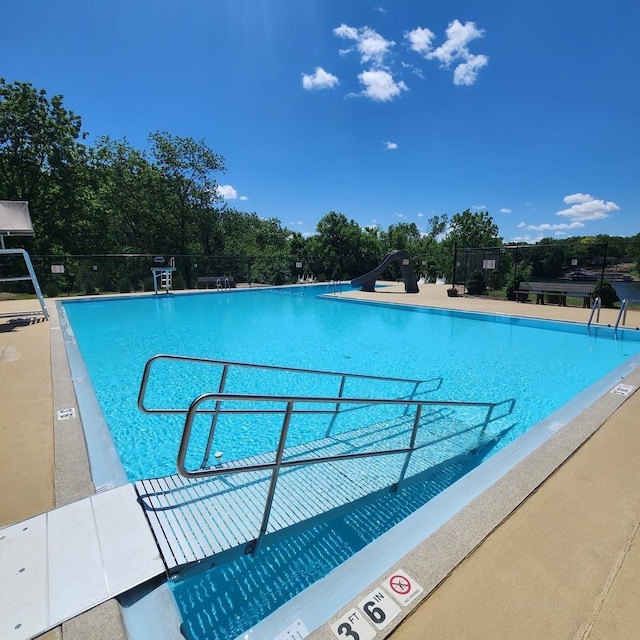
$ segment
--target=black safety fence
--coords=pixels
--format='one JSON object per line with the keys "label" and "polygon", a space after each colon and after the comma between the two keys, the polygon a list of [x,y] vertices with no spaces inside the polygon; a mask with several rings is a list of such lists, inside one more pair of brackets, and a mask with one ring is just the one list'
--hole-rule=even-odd
{"label": "black safety fence", "polygon": [[640,258],[640,243],[632,241],[616,241],[597,243],[585,238],[574,242],[553,242],[530,245],[511,244],[498,247],[468,248],[454,248],[451,270],[446,281],[468,289],[480,278],[488,290],[498,290],[505,289],[508,297],[514,298],[514,292],[522,282],[568,283],[575,282],[610,283],[621,297],[637,300],[640,296],[640,275],[638,265]]}
{"label": "black safety fence", "polygon": [[[319,273],[313,261],[289,256],[217,256],[130,254],[91,255],[31,255],[31,259],[43,293],[50,297],[76,294],[123,293],[154,290],[154,268],[173,266],[172,275],[172,290],[216,287],[219,279],[223,286],[230,281],[236,286],[281,285],[302,282],[320,282],[327,279],[323,273]],[[24,263],[10,256],[0,256],[0,278],[23,276]],[[34,293],[29,282],[10,282],[0,284],[0,291],[15,293]]]}
{"label": "black safety fence", "polygon": [[604,279],[612,281],[633,279],[638,276],[637,267],[640,256],[640,245],[636,242],[617,242],[595,243],[585,240],[576,242],[553,242],[548,244],[522,245],[513,244],[496,247],[472,248],[456,248],[453,255],[452,278],[456,284],[464,284],[475,270],[480,269],[488,278],[493,270],[505,276],[512,272],[516,280],[567,279],[594,281]]}

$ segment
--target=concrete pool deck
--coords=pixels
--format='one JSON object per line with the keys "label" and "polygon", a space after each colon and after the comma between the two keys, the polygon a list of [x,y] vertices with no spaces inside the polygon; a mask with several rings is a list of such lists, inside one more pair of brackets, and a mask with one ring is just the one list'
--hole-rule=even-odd
{"label": "concrete pool deck", "polygon": [[[396,640],[425,637],[465,639],[480,638],[610,639],[637,638],[640,618],[637,602],[640,595],[640,549],[637,541],[640,513],[640,395],[634,394],[561,466],[470,553],[392,633]],[[77,453],[77,441],[70,461],[60,425],[74,426],[67,422],[55,423],[53,396],[54,373],[61,365],[51,360],[51,338],[60,327],[54,322],[23,323],[0,317],[0,495],[0,528],[55,507],[60,501],[60,465],[68,469],[69,483],[79,480],[84,492],[92,490],[85,456]],[[401,284],[375,293],[352,292],[347,295],[360,299],[586,323],[591,310],[466,297],[447,298],[445,286],[425,285],[418,294],[405,294]],[[48,638],[125,638],[115,603],[111,603],[44,635]],[[35,308],[33,300],[0,302],[0,313],[21,313]],[[614,324],[618,311],[602,309],[599,324]],[[640,311],[628,311],[626,327],[640,327]]]}

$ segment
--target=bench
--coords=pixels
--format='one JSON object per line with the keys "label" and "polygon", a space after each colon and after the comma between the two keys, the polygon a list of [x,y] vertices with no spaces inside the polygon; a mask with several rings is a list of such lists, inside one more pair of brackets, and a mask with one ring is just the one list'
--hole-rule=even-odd
{"label": "bench", "polygon": [[201,276],[197,278],[198,288],[212,288],[221,289],[236,288],[236,283],[234,277],[230,276]]}
{"label": "bench", "polygon": [[545,297],[555,299],[560,306],[566,306],[566,301],[567,297],[575,297],[583,299],[583,308],[589,308],[591,305],[591,299],[594,293],[596,282],[581,282],[568,281],[564,282],[521,282],[518,290],[514,291],[516,302],[523,302],[527,301],[529,295],[536,295],[536,304],[545,304]]}

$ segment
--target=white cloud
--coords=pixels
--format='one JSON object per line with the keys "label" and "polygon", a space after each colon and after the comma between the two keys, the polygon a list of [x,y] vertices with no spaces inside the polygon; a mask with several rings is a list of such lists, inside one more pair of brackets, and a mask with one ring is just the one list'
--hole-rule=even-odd
{"label": "white cloud", "polygon": [[[395,42],[387,40],[374,30],[366,26],[358,29],[347,25],[343,23],[333,31],[336,36],[354,41],[356,48],[360,54],[361,63],[373,62],[377,66],[382,65],[384,57],[391,47],[395,46]],[[341,54],[349,53],[350,49],[340,51]]]}
{"label": "white cloud", "polygon": [[566,217],[575,222],[599,220],[610,217],[610,212],[620,210],[619,206],[613,202],[595,198],[588,194],[576,193],[564,197],[563,200],[566,204],[572,204],[570,208],[558,211],[555,215]]}
{"label": "white cloud", "polygon": [[339,37],[347,39],[358,40],[358,29],[349,26],[343,23],[338,27],[334,29],[334,34]]}
{"label": "white cloud", "polygon": [[502,208],[501,210],[500,208],[500,213],[508,214],[512,213],[512,210],[509,208]]}
{"label": "white cloud", "polygon": [[315,90],[333,88],[339,84],[338,77],[326,71],[320,67],[316,67],[315,71],[312,75],[301,73],[303,87],[307,90]]}
{"label": "white cloud", "polygon": [[239,199],[240,201],[244,201],[248,200],[248,197],[243,195],[244,196],[240,196]]}
{"label": "white cloud", "polygon": [[570,195],[564,197],[563,200],[566,204],[583,203],[591,201],[593,198],[588,194],[577,193]]}
{"label": "white cloud", "polygon": [[575,221],[570,223],[563,223],[555,224],[545,223],[538,225],[526,225],[527,230],[540,231],[546,231],[561,230],[581,228],[585,226],[582,222]]}
{"label": "white cloud", "polygon": [[375,101],[382,102],[390,101],[399,96],[401,92],[409,89],[403,81],[396,82],[393,77],[389,72],[379,69],[371,69],[358,75],[358,79],[365,88],[359,95],[363,95]]}
{"label": "white cloud", "polygon": [[406,39],[409,40],[411,49],[419,53],[428,53],[432,48],[432,42],[436,35],[430,30],[431,29],[418,27],[417,28],[404,34]]}
{"label": "white cloud", "polygon": [[420,213],[417,214],[417,216],[421,218],[422,216],[423,218],[424,214],[420,212]]}
{"label": "white cloud", "polygon": [[398,144],[394,142],[388,141],[382,141],[385,146],[385,150],[394,150],[398,148]]}
{"label": "white cloud", "polygon": [[517,243],[524,243],[533,244],[542,240],[545,237],[542,235],[535,236],[527,235],[513,237],[510,241]]}
{"label": "white cloud", "polygon": [[235,188],[230,185],[217,185],[217,195],[225,199],[229,200],[238,198],[238,194]]}
{"label": "white cloud", "polygon": [[407,216],[403,214],[398,212],[395,212],[394,214],[397,218],[401,219],[405,219],[406,217]]}
{"label": "white cloud", "polygon": [[382,13],[386,14],[387,12],[387,10],[382,7],[378,6],[373,8],[375,9],[374,10],[379,12]]}
{"label": "white cloud", "polygon": [[406,69],[410,70],[412,74],[424,79],[424,75],[421,69],[418,68],[411,64],[401,61],[401,66]]}
{"label": "white cloud", "polygon": [[471,41],[484,35],[484,30],[478,29],[474,22],[467,22],[463,25],[459,20],[456,19],[448,25],[446,32],[447,39],[441,46],[426,54],[427,59],[435,59],[441,62],[442,66],[449,67],[452,62],[458,59],[468,60],[471,55],[468,49],[468,45]]}
{"label": "white cloud", "polygon": [[517,228],[522,228],[526,227],[526,223],[524,222],[520,222],[517,226],[519,227]]}
{"label": "white cloud", "polygon": [[409,40],[411,49],[421,54],[428,60],[438,60],[443,68],[449,68],[454,62],[459,61],[454,70],[453,84],[468,86],[474,84],[477,79],[478,71],[488,64],[489,58],[485,55],[475,55],[470,52],[468,46],[470,42],[484,35],[484,30],[478,28],[474,22],[466,22],[462,24],[459,20],[455,19],[447,26],[445,42],[437,48],[433,48],[434,33],[430,29],[420,27],[405,33],[405,38]]}
{"label": "white cloud", "polygon": [[472,207],[471,208],[477,211],[482,211],[486,210],[487,206],[483,204],[481,205],[472,205]]}
{"label": "white cloud", "polygon": [[458,65],[454,71],[454,84],[458,86],[462,85],[467,86],[474,84],[477,78],[478,70],[487,65],[488,63],[488,57],[484,55],[471,55],[467,61]]}

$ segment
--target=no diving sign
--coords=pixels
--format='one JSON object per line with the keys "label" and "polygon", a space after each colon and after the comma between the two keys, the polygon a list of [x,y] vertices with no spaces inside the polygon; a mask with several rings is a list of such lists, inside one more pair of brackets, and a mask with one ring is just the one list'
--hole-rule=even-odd
{"label": "no diving sign", "polygon": [[401,570],[397,570],[388,578],[384,584],[385,589],[390,593],[395,600],[403,606],[407,605],[423,592],[423,588],[412,579],[408,574]]}
{"label": "no diving sign", "polygon": [[396,602],[405,607],[423,592],[423,588],[419,585],[405,572],[397,569],[382,585],[383,589],[379,588],[369,594],[358,603],[358,608],[353,608],[345,612],[331,625],[331,629],[336,638],[340,640],[374,640],[376,636],[376,629],[382,630],[386,627],[401,613],[401,609]]}

